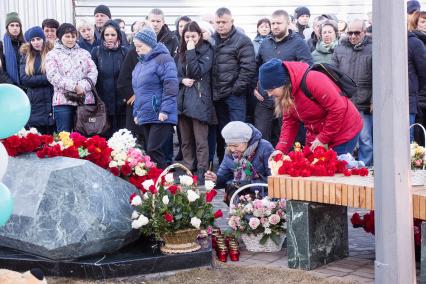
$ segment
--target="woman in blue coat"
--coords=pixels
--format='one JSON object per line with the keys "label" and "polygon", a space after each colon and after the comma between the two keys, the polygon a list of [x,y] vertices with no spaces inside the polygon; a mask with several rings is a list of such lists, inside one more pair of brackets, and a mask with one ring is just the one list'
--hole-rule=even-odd
{"label": "woman in blue coat", "polygon": [[55,129],[52,106],[53,87],[47,79],[45,67],[45,61],[47,53],[54,47],[46,39],[43,31],[41,27],[36,26],[30,29],[26,32],[26,43],[22,45],[20,51],[22,55],[20,65],[20,81],[23,87],[27,88],[27,95],[31,104],[31,112],[27,127],[33,127],[43,134],[52,134]]}
{"label": "woman in blue coat", "polygon": [[122,39],[119,25],[114,20],[110,20],[105,23],[101,33],[101,45],[94,48],[91,53],[92,58],[98,69],[98,77],[96,87],[99,94],[106,106],[110,127],[106,134],[105,132],[105,137],[109,138],[114,133],[120,129],[125,128],[126,120],[126,100],[117,94],[117,83],[120,71],[127,53],[127,49],[122,46]]}
{"label": "woman in blue coat", "polygon": [[157,43],[156,34],[151,28],[145,28],[135,35],[134,42],[139,61],[136,66],[132,74],[132,84],[136,98],[134,104],[133,115],[136,124],[142,125],[147,154],[156,162],[158,167],[165,168],[166,166],[165,156],[162,150],[167,138],[173,127],[177,122],[177,107],[176,98],[178,91],[177,69],[174,60],[170,55],[168,49],[161,43]]}
{"label": "woman in blue coat", "polygon": [[197,160],[197,174],[199,179],[199,183],[203,185],[204,176],[205,172],[208,168],[209,156],[208,133],[214,110],[213,105],[211,89],[211,71],[213,59],[213,49],[210,43],[202,39],[202,31],[196,22],[191,22],[186,24],[183,30],[181,44],[178,61],[178,77],[180,85],[178,99],[179,125],[181,136],[181,143],[184,165],[193,170],[196,157]]}

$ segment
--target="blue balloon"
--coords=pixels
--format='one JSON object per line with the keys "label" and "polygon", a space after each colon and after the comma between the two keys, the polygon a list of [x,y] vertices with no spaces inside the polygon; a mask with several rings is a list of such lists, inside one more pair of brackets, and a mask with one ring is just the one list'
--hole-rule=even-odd
{"label": "blue balloon", "polygon": [[23,90],[16,86],[9,84],[0,84],[0,139],[6,138],[15,134],[23,128],[26,124],[30,116],[31,109],[30,102],[27,96]]}
{"label": "blue balloon", "polygon": [[0,183],[0,227],[5,225],[9,219],[13,211],[13,200],[10,192],[7,186],[2,183]]}

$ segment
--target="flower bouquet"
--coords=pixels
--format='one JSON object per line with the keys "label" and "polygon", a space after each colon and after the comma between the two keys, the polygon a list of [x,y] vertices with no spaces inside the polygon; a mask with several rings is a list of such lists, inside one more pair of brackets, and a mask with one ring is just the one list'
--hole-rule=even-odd
{"label": "flower bouquet", "polygon": [[[213,213],[213,208],[212,201],[217,193],[214,187],[214,183],[206,182],[206,193],[200,193],[197,188],[197,178],[191,176],[191,172],[182,166],[178,164],[170,165],[156,180],[151,179],[144,181],[142,185],[145,191],[142,196],[134,193],[130,198],[130,202],[136,208],[132,215],[132,227],[135,229],[140,229],[144,235],[154,235],[157,240],[165,240],[165,245],[161,247],[162,252],[169,253],[181,253],[195,251],[201,248],[196,241],[200,229],[206,229],[214,224],[215,219],[223,216],[221,209]],[[176,167],[180,167],[186,169],[187,175],[179,176],[179,183],[175,183],[173,173],[168,173],[168,171]]]}
{"label": "flower bouquet", "polygon": [[230,216],[228,224],[234,230],[237,237],[241,236],[247,250],[255,252],[275,252],[280,250],[285,239],[286,226],[285,207],[285,200],[276,201],[272,201],[267,197],[260,199],[256,198],[253,200],[249,194],[244,196],[240,196],[239,203],[236,205],[231,204]]}
{"label": "flower bouquet", "polygon": [[420,146],[415,142],[410,145],[411,170],[412,184],[413,185],[417,185],[421,186],[425,184],[426,171],[425,170],[426,163],[425,154],[426,152],[424,147]]}

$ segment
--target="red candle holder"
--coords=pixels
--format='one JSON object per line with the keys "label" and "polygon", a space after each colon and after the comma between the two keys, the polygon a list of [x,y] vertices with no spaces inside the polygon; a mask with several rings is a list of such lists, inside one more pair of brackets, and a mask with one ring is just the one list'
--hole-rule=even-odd
{"label": "red candle holder", "polygon": [[233,261],[239,261],[240,252],[237,250],[230,250],[229,252],[230,260]]}
{"label": "red candle holder", "polygon": [[217,253],[218,260],[222,262],[227,262],[227,260],[228,252],[225,250],[218,250]]}

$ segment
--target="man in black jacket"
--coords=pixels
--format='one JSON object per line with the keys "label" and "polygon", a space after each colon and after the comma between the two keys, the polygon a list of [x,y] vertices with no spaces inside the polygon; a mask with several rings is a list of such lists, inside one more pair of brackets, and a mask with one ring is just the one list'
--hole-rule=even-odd
{"label": "man in black jacket", "polygon": [[[214,58],[212,70],[212,82],[213,98],[219,123],[218,128],[218,134],[229,121],[245,121],[246,117],[246,96],[250,89],[255,75],[256,69],[254,48],[251,41],[247,36],[236,30],[233,24],[233,18],[230,10],[226,8],[219,8],[216,12],[215,18],[216,26],[216,32],[213,36],[216,42]],[[217,135],[218,139],[217,150],[219,161],[223,159],[225,144],[221,135]]]}
{"label": "man in black jacket", "polygon": [[152,9],[148,16],[148,20],[151,24],[154,30],[157,35],[157,42],[161,42],[166,46],[169,51],[171,56],[174,57],[178,49],[179,41],[175,34],[171,31],[165,23],[164,14],[161,9]]}
{"label": "man in black jacket", "polygon": [[[272,36],[265,39],[260,46],[256,61],[258,69],[264,63],[273,58],[277,58],[284,61],[300,61],[312,65],[313,59],[307,44],[305,40],[288,28],[289,24],[289,16],[287,12],[283,10],[276,10],[271,17],[271,28]],[[274,98],[268,97],[265,90],[254,89],[254,95],[258,101],[255,111],[255,127],[261,131],[263,138],[269,141],[274,145],[278,142],[281,129],[281,118],[274,119]],[[297,139],[300,143],[304,136],[302,132]]]}

